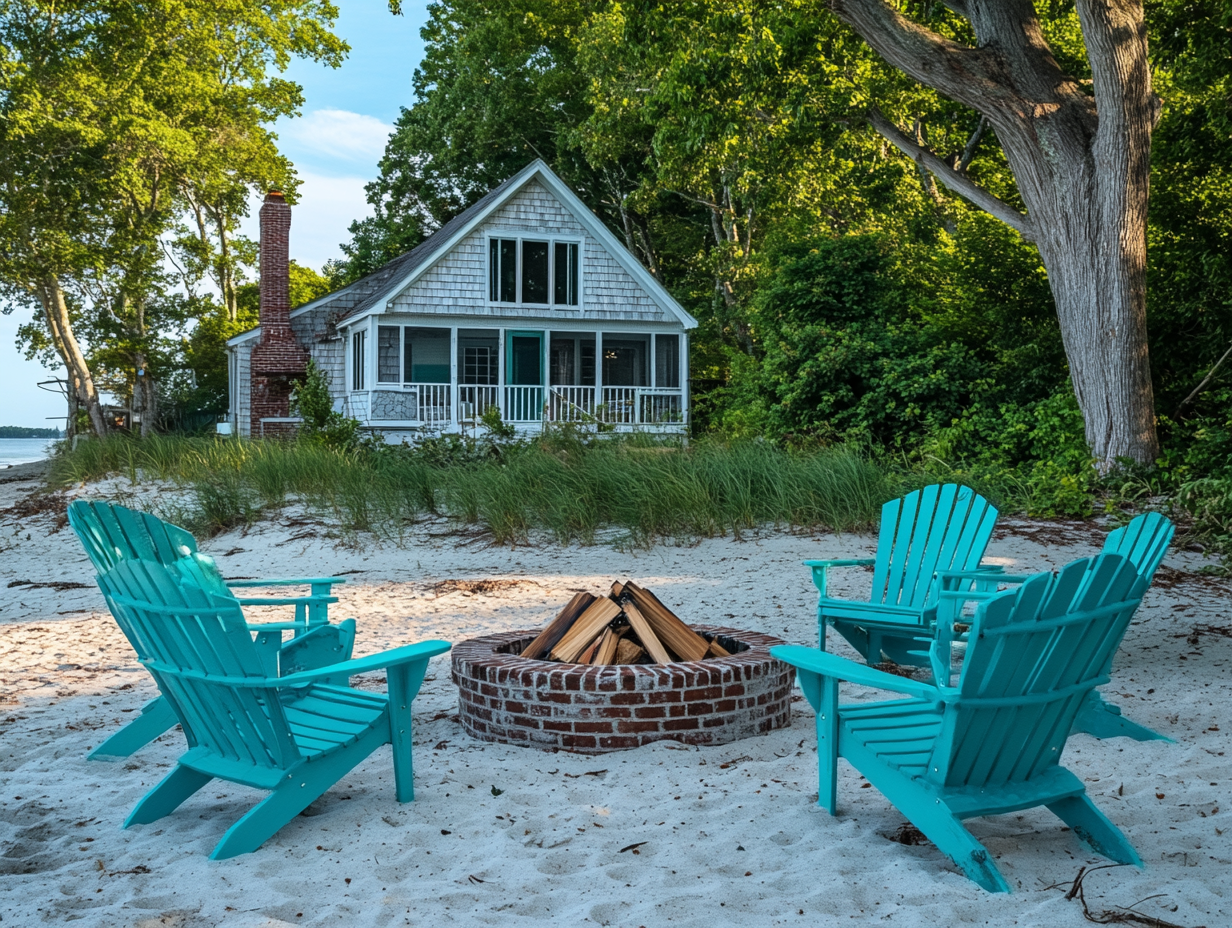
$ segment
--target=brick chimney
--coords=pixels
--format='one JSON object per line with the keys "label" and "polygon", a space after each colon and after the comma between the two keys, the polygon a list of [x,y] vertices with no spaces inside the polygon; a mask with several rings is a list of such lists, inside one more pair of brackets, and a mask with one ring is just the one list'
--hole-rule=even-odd
{"label": "brick chimney", "polygon": [[[289,271],[289,233],[291,222],[291,210],[281,192],[271,191],[266,196],[260,211],[260,300],[259,317],[261,337],[251,356],[251,436],[256,437],[262,434],[261,419],[289,417],[289,399],[293,381],[305,373],[308,357],[296,338],[290,326]],[[275,424],[267,424],[264,433],[270,435],[293,430]]]}

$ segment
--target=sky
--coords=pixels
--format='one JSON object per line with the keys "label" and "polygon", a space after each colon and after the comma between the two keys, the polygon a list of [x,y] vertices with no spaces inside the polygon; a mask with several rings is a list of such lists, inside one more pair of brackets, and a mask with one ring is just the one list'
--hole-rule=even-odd
{"label": "sky", "polygon": [[[349,239],[348,226],[369,213],[363,186],[377,176],[377,164],[401,107],[411,104],[411,77],[424,52],[419,30],[426,21],[427,0],[404,0],[402,16],[391,16],[385,0],[335,0],[340,12],[335,31],[352,46],[347,58],[338,70],[308,62],[293,61],[286,76],[304,87],[305,104],[300,118],[281,120],[275,127],[281,150],[291,159],[301,180],[300,200],[293,208],[289,253],[298,262],[319,270],[327,259],[343,257],[339,244]],[[0,424],[33,427],[64,427],[65,404],[61,396],[37,388],[37,382],[64,376],[64,370],[49,369],[34,361],[26,361],[16,345],[17,327],[28,320],[27,310],[19,309],[0,318]],[[242,231],[256,239],[258,231],[255,207]]]}

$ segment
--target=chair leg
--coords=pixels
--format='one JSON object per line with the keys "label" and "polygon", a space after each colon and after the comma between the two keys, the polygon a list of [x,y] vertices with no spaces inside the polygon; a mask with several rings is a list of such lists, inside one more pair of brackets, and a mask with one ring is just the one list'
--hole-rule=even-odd
{"label": "chair leg", "polygon": [[387,672],[389,707],[389,719],[395,779],[396,797],[399,802],[409,802],[414,800],[414,788],[412,742],[412,703],[422,684],[428,665],[428,660],[391,667]]}
{"label": "chair leg", "polygon": [[1093,691],[1084,702],[1075,720],[1071,730],[1089,734],[1101,740],[1114,737],[1127,737],[1137,741],[1161,740],[1170,743],[1175,743],[1172,739],[1122,716],[1118,707],[1113,706],[1103,701],[1097,691]]}
{"label": "chair leg", "polygon": [[117,732],[108,738],[88,755],[88,760],[113,760],[127,757],[178,724],[178,720],[168,700],[164,696],[159,696],[144,706],[140,715],[133,719]]}
{"label": "chair leg", "polygon": [[210,859],[225,859],[256,850],[376,749],[388,741],[387,733],[378,727],[371,728],[356,742],[341,750],[303,764],[292,770],[278,787],[231,826],[210,855]]}
{"label": "chair leg", "polygon": [[819,773],[818,803],[833,817],[837,811],[837,771],[839,751],[838,679],[831,677],[823,677],[818,680],[820,691],[816,718],[817,746]]}
{"label": "chair leg", "polygon": [[1087,795],[1083,793],[1048,804],[1048,808],[1073,830],[1075,834],[1101,855],[1118,863],[1144,866],[1135,850],[1118,828],[1097,808]]}
{"label": "chair leg", "polygon": [[932,798],[922,797],[922,801],[905,805],[896,799],[891,800],[915,826],[962,870],[967,877],[989,892],[1011,892],[1010,888],[1000,873],[987,849],[967,831],[960,820],[943,804]]}
{"label": "chair leg", "polygon": [[175,769],[141,799],[125,821],[123,827],[127,828],[133,825],[151,823],[171,813],[187,799],[211,781],[213,777],[178,764]]}
{"label": "chair leg", "polygon": [[1011,892],[986,848],[967,831],[960,820],[936,794],[888,767],[870,751],[858,745],[850,745],[844,749],[844,754],[853,765],[940,850],[952,859],[968,878],[990,892]]}

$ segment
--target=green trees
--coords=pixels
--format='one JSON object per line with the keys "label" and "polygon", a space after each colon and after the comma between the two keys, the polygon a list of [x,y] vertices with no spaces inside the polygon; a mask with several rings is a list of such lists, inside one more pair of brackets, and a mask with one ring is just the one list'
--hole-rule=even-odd
{"label": "green trees", "polygon": [[[294,191],[293,168],[278,152],[268,127],[277,117],[295,113],[302,102],[299,86],[275,76],[297,55],[338,65],[347,47],[329,31],[338,11],[326,0],[285,0],[261,5],[213,0],[88,0],[67,5],[39,0],[0,0],[0,275],[12,299],[36,309],[35,320],[21,331],[29,350],[53,352],[68,368],[73,390],[95,433],[104,431],[95,368],[103,368],[109,387],[130,390],[145,433],[153,426],[169,336],[209,301],[195,291],[204,276],[212,279],[229,320],[237,319],[237,270],[246,248],[235,233],[249,191],[278,186]],[[173,294],[181,282],[189,293]]]}
{"label": "green trees", "polygon": [[[427,57],[372,192],[378,213],[356,232],[421,235],[535,156],[547,159],[702,323],[693,340],[699,422],[731,431],[760,430],[797,439],[862,434],[883,445],[962,456],[993,455],[1008,466],[1043,457],[1082,469],[1089,450],[1105,467],[1119,457],[1156,461],[1156,396],[1165,460],[1232,461],[1232,424],[1225,412],[1230,361],[1215,367],[1232,343],[1232,257],[1225,246],[1232,220],[1227,101],[1232,9],[1223,1],[1131,3],[887,4],[880,0],[574,4],[556,0],[447,0],[432,6]],[[1151,221],[1146,219],[1147,158],[1153,138]],[[1085,436],[1073,436],[1075,395],[1083,412]],[[1070,212],[1089,202],[1093,211],[1076,225]],[[1183,402],[1214,366],[1216,372],[1194,399]]]}

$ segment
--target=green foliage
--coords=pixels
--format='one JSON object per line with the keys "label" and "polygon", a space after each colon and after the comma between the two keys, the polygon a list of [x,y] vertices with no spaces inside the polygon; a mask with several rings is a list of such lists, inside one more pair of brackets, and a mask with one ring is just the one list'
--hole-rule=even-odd
{"label": "green foliage", "polygon": [[1212,552],[1227,557],[1232,554],[1232,480],[1217,478],[1204,478],[1181,485],[1175,499],[1180,508],[1188,513],[1193,519],[1192,534],[1209,547]]}
{"label": "green foliage", "polygon": [[303,439],[310,442],[320,442],[328,447],[343,450],[353,449],[358,445],[360,438],[358,420],[347,417],[335,409],[330,390],[329,376],[314,361],[309,360],[304,377],[295,384],[290,397],[290,409],[292,414],[303,418],[300,430]]}

